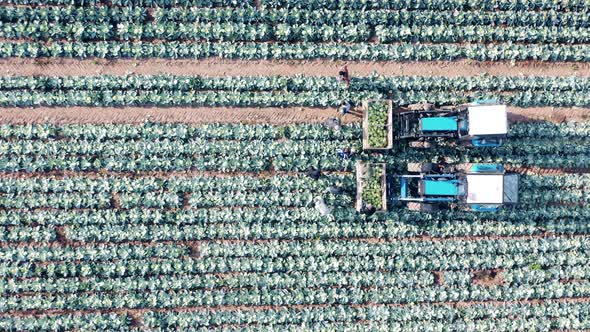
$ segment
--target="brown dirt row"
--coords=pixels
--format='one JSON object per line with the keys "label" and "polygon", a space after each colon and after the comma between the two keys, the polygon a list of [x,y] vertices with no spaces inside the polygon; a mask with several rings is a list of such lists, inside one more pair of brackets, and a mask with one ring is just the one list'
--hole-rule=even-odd
{"label": "brown dirt row", "polygon": [[[87,172],[75,171],[60,171],[38,172],[0,172],[0,179],[37,178],[50,178],[54,179],[73,178],[89,178],[94,179],[114,177],[129,178],[139,178],[152,177],[160,179],[173,179],[182,178],[205,177],[228,178],[241,176],[245,177],[264,178],[269,178],[275,176],[304,176],[304,172],[274,171],[252,172],[241,171],[239,172],[226,172],[204,171],[191,170],[189,171],[143,171],[127,172],[111,171],[97,172],[91,171]],[[322,174],[352,174],[352,172],[338,171],[323,171]]]}
{"label": "brown dirt row", "polygon": [[[361,117],[350,113],[342,118],[334,108],[311,108],[297,107],[281,108],[193,107],[172,107],[168,108],[148,107],[126,107],[122,108],[106,107],[48,107],[26,108],[7,107],[0,110],[0,123],[7,124],[39,124],[48,123],[61,125],[66,124],[140,124],[147,121],[167,123],[181,123],[193,125],[212,123],[268,124],[275,125],[286,125],[296,123],[320,123],[335,117],[341,118],[343,124],[361,121]],[[590,108],[571,107],[573,108],[543,107],[524,108],[510,107],[509,120],[517,122],[540,121],[562,122],[567,121],[590,121]]]}
{"label": "brown dirt row", "polygon": [[30,59],[10,58],[0,60],[0,72],[4,75],[21,75],[26,76],[47,75],[70,76],[102,75],[154,74],[225,76],[252,76],[291,75],[336,76],[340,67],[347,64],[351,75],[369,75],[375,72],[384,75],[418,75],[455,77],[456,76],[471,76],[483,74],[512,76],[516,75],[571,76],[590,77],[590,63],[525,61],[526,62],[483,62],[471,60],[447,61],[367,62],[320,60],[293,60],[287,61],[265,60],[235,60],[214,58],[201,60],[167,59],[120,59],[116,60],[94,59]]}
{"label": "brown dirt row", "polygon": [[521,174],[530,175],[542,175],[547,176],[562,175],[571,174],[590,173],[590,168],[544,168],[532,166],[525,166],[519,167],[507,166],[506,169],[507,171]]}
{"label": "brown dirt row", "polygon": [[[99,107],[74,107],[62,108],[41,107],[37,108],[3,108],[0,112],[0,123],[7,124],[49,123],[54,124],[106,124],[112,123],[123,124],[139,124],[149,121],[167,123],[181,123],[195,125],[213,123],[269,124],[274,125],[286,125],[296,123],[320,123],[330,118],[338,117],[337,110],[328,108],[303,108],[299,107],[289,108],[234,108],[212,107],[200,107],[196,108],[186,107],[159,108],[153,107],[129,107],[121,108]],[[358,122],[360,118],[349,115],[342,119],[343,123]]]}

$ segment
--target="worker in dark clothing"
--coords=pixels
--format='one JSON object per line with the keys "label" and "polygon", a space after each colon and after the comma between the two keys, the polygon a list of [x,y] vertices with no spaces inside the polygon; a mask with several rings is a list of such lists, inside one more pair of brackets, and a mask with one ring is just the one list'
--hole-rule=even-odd
{"label": "worker in dark clothing", "polygon": [[339,131],[341,128],[341,122],[339,119],[335,118],[330,118],[324,122],[324,124],[326,127],[331,129],[335,131]]}
{"label": "worker in dark clothing", "polygon": [[326,192],[330,193],[334,195],[338,195],[343,193],[344,191],[342,187],[338,185],[334,185],[327,187]]}
{"label": "worker in dark clothing", "polygon": [[372,215],[376,212],[376,208],[371,204],[366,204],[361,213],[365,214],[368,217]]}
{"label": "worker in dark clothing", "polygon": [[339,111],[342,116],[344,116],[351,111],[351,105],[349,101],[342,101],[339,107]]}
{"label": "worker in dark clothing", "polygon": [[444,174],[447,168],[448,164],[446,161],[446,158],[443,156],[439,156],[436,166],[436,170],[435,170],[437,173]]}
{"label": "worker in dark clothing", "polygon": [[346,147],[344,148],[337,148],[336,151],[337,156],[345,160],[350,158],[351,156],[351,152],[350,148]]}
{"label": "worker in dark clothing", "polygon": [[348,84],[346,85],[350,85],[350,81],[349,72],[347,66],[344,66],[339,72],[339,80]]}
{"label": "worker in dark clothing", "polygon": [[309,166],[306,172],[306,175],[315,180],[317,180],[320,178],[321,174],[320,170],[319,170],[312,166]]}

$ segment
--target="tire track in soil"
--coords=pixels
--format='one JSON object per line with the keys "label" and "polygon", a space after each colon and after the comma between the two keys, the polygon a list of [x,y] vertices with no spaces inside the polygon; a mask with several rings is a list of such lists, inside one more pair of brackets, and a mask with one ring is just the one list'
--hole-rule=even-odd
{"label": "tire track in soil", "polygon": [[49,75],[64,76],[153,74],[225,76],[260,76],[285,75],[336,76],[342,65],[347,65],[352,76],[358,75],[365,76],[376,72],[383,75],[417,75],[454,77],[459,76],[473,76],[483,74],[506,76],[523,75],[556,76],[571,76],[590,77],[590,63],[525,61],[520,62],[459,60],[455,61],[409,61],[405,62],[312,60],[291,60],[287,61],[271,60],[237,60],[214,58],[198,60],[174,59],[119,59],[115,60],[99,59],[64,59],[47,58],[31,59],[9,58],[0,60],[0,69],[2,75],[31,76]]}
{"label": "tire track in soil", "polygon": [[[84,107],[75,107],[41,107],[29,108],[7,107],[0,112],[0,124],[54,124],[58,125],[69,124],[141,124],[146,122],[177,123],[196,125],[215,123],[261,124],[284,125],[299,123],[321,123],[331,118],[340,118],[344,124],[362,121],[361,117],[350,113],[342,118],[335,108],[277,107],[262,108],[244,107]],[[509,107],[509,120],[515,122],[549,121],[557,123],[565,121],[590,121],[590,108],[540,107],[523,108]]]}

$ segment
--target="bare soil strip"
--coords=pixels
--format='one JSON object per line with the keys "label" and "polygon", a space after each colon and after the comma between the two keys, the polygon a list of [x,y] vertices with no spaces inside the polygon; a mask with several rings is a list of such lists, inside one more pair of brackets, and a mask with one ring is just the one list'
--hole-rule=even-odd
{"label": "bare soil strip", "polygon": [[0,60],[0,70],[2,75],[43,76],[47,75],[60,76],[120,75],[135,74],[163,74],[186,75],[227,76],[260,76],[285,75],[336,76],[339,69],[346,63],[352,76],[359,75],[365,76],[376,72],[383,75],[418,75],[455,77],[460,76],[471,76],[483,74],[507,76],[522,75],[557,76],[573,76],[590,77],[590,63],[525,61],[526,62],[483,62],[471,60],[445,61],[374,62],[362,61],[300,60],[279,61],[275,60],[236,60],[215,58],[199,60],[173,59],[120,59],[116,60],[96,59],[56,59],[52,58],[30,59],[11,58]]}
{"label": "bare soil strip", "polygon": [[[338,117],[338,113],[335,109],[303,108],[299,107],[293,108],[246,108],[200,107],[196,108],[186,107],[173,107],[169,108],[153,107],[129,107],[121,108],[99,107],[76,107],[60,108],[40,107],[38,108],[3,108],[0,112],[0,123],[7,124],[49,123],[54,124],[140,124],[148,121],[168,123],[180,123],[197,125],[211,123],[269,124],[276,125],[286,125],[296,123],[319,123],[334,117]],[[342,119],[344,123],[361,120],[350,115]]]}
{"label": "bare soil strip", "polygon": [[[167,123],[180,123],[196,125],[215,123],[261,124],[284,125],[299,123],[320,123],[335,117],[341,118],[343,123],[348,123],[361,121],[361,117],[356,114],[349,114],[343,117],[339,115],[335,108],[311,108],[299,107],[277,108],[195,107],[125,107],[121,108],[109,107],[47,107],[25,108],[8,107],[0,110],[0,124],[43,124],[47,123],[60,125],[67,124],[140,124],[147,121]],[[572,121],[590,121],[590,108],[581,108],[577,107],[569,108],[543,107],[525,108],[509,107],[509,120],[518,122],[535,121],[543,120],[555,122]]]}

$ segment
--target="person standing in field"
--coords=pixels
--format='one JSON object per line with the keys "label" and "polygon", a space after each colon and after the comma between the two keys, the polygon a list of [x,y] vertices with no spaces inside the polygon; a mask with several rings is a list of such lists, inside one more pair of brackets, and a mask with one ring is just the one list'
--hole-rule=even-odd
{"label": "person standing in field", "polygon": [[339,79],[341,82],[345,82],[349,87],[350,85],[350,81],[349,72],[347,66],[345,65],[339,72]]}
{"label": "person standing in field", "polygon": [[346,114],[350,112],[351,108],[351,105],[349,101],[342,101],[339,107],[339,111],[341,115],[341,116],[345,116]]}

